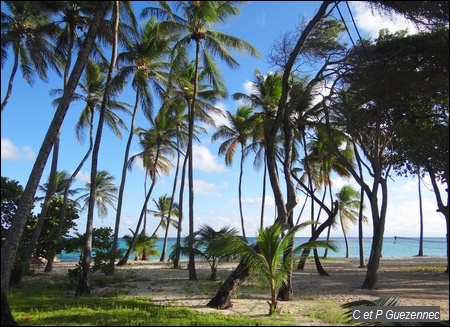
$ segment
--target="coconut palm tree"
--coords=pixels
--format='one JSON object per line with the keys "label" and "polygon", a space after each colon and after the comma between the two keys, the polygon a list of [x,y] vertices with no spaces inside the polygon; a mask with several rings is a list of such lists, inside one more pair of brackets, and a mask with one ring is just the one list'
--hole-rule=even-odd
{"label": "coconut palm tree", "polygon": [[[167,247],[168,232],[170,225],[175,226],[173,227],[178,228],[178,222],[176,219],[172,219],[171,215],[173,214],[176,217],[178,217],[179,208],[178,203],[172,201],[174,200],[166,194],[159,196],[158,200],[152,199],[155,205],[157,210],[149,210],[154,216],[160,219],[159,223],[152,235],[155,236],[160,227],[165,231],[164,241],[161,255],[160,260],[161,262],[165,261],[165,255]],[[171,206],[174,208],[171,211]]]}
{"label": "coconut palm tree", "polygon": [[[175,55],[180,50],[183,54],[192,43],[195,47],[195,64],[193,96],[188,105],[189,137],[187,149],[188,165],[189,205],[189,234],[194,235],[194,200],[193,167],[192,149],[194,120],[196,115],[195,111],[197,98],[199,80],[200,62],[207,73],[213,89],[221,89],[219,71],[214,60],[214,55],[218,56],[231,68],[239,67],[237,61],[231,56],[229,49],[241,52],[247,52],[253,55],[259,56],[259,52],[247,42],[238,38],[211,29],[215,24],[226,22],[228,18],[235,16],[239,13],[238,2],[230,1],[209,1],[195,2],[189,1],[187,2],[174,2],[175,12],[180,12],[181,16],[174,17],[172,12],[168,13],[167,10],[155,8],[144,8],[142,15],[154,14],[167,19],[158,23],[158,27],[162,32],[167,34],[180,33],[180,37],[173,49]],[[193,254],[189,256],[189,280],[196,280],[195,261]]]}
{"label": "coconut palm tree", "polygon": [[27,220],[27,215],[31,208],[34,196],[36,191],[52,146],[62,124],[78,82],[80,78],[85,64],[87,60],[97,34],[98,29],[101,22],[111,4],[108,0],[97,4],[94,17],[90,25],[75,63],[67,84],[66,91],[62,100],[57,109],[36,159],[35,165],[30,173],[30,177],[25,188],[9,231],[9,236],[5,241],[1,253],[1,273],[4,278],[2,278],[1,287],[2,323],[8,325],[14,325],[16,324],[10,310],[7,298],[9,287],[9,282],[14,261],[22,234]]}
{"label": "coconut palm tree", "polygon": [[310,223],[308,222],[297,225],[291,228],[283,235],[281,223],[276,222],[270,226],[259,230],[254,245],[249,244],[239,237],[227,235],[217,239],[212,245],[211,249],[212,253],[227,253],[238,256],[247,264],[251,271],[262,277],[267,281],[270,288],[269,315],[276,315],[281,311],[278,307],[277,290],[283,281],[284,283],[292,270],[292,254],[298,253],[301,249],[323,247],[335,250],[336,248],[331,242],[323,241],[315,241],[307,242],[293,248],[294,239],[297,231]]}
{"label": "coconut palm tree", "polygon": [[225,163],[227,166],[231,166],[237,148],[239,145],[241,150],[240,171],[238,191],[239,199],[239,206],[241,221],[242,233],[244,240],[246,240],[244,220],[242,205],[242,186],[243,168],[244,160],[248,151],[245,151],[247,143],[251,137],[251,133],[253,129],[254,121],[255,116],[252,116],[252,108],[247,106],[242,106],[237,109],[236,114],[233,114],[229,111],[227,111],[228,125],[220,125],[215,133],[214,132],[211,138],[212,142],[222,138],[226,140],[220,145],[218,152],[219,156],[225,156]]}
{"label": "coconut palm tree", "polygon": [[119,190],[112,253],[110,265],[113,267],[119,232],[120,221],[125,183],[131,143],[135,132],[135,119],[140,105],[145,116],[149,118],[153,113],[153,95],[151,91],[151,86],[155,90],[157,95],[161,97],[164,92],[163,83],[165,83],[168,64],[163,58],[169,50],[169,37],[159,36],[155,28],[155,21],[152,17],[139,32],[136,38],[125,43],[125,50],[118,55],[118,64],[120,68],[116,77],[117,80],[123,80],[119,84],[124,85],[127,80],[131,77],[131,85],[135,92],[135,102],[131,118],[131,124],[125,150],[124,159],[122,169],[122,175]]}
{"label": "coconut palm tree", "polygon": [[[97,172],[96,181],[96,189],[94,194],[94,198],[99,217],[107,217],[108,213],[108,207],[111,207],[115,209],[115,205],[117,198],[116,194],[118,189],[116,184],[114,182],[115,177],[109,174],[109,172],[105,170],[101,170]],[[82,204],[82,211],[88,209],[90,194],[89,190],[91,189],[91,182],[85,182],[85,188],[83,188],[84,194],[83,194],[75,200]]]}
{"label": "coconut palm tree", "polygon": [[1,68],[3,69],[8,57],[8,48],[12,48],[14,59],[6,93],[1,105],[1,109],[2,113],[8,102],[12,93],[14,79],[18,68],[20,67],[23,77],[28,84],[32,86],[34,83],[36,75],[44,81],[48,81],[47,73],[50,67],[59,75],[61,75],[60,69],[61,63],[58,58],[56,49],[53,41],[58,32],[58,26],[52,23],[52,15],[39,3],[35,3],[28,1],[3,1],[9,12],[5,11],[1,13]]}
{"label": "coconut palm tree", "polygon": [[233,94],[234,100],[244,100],[256,110],[260,110],[254,114],[258,116],[255,120],[252,142],[251,147],[255,152],[254,167],[259,168],[263,162],[264,164],[261,213],[260,228],[263,228],[264,222],[264,214],[266,187],[267,161],[266,163],[266,138],[270,130],[271,121],[274,117],[281,93],[281,80],[282,74],[280,70],[263,76],[259,70],[255,69],[252,81],[252,92],[249,94],[238,92]]}
{"label": "coconut palm tree", "polygon": [[[237,230],[233,228],[226,226],[217,231],[208,225],[203,225],[194,234],[194,246],[195,256],[206,260],[210,266],[211,270],[211,274],[209,280],[213,281],[217,280],[217,270],[221,261],[230,257],[229,253],[225,252],[219,253],[217,248],[213,254],[210,250],[214,248],[214,242],[222,236],[237,236]],[[181,252],[184,255],[188,256],[190,251],[189,244],[189,235],[184,240],[183,245],[174,245],[172,253],[170,255],[171,260],[175,255],[177,250]]]}
{"label": "coconut palm tree", "polygon": [[[162,114],[158,114],[155,118],[150,121],[152,127],[148,130],[141,128],[137,128],[137,134],[140,139],[141,152],[131,157],[128,162],[128,167],[131,168],[135,160],[139,157],[142,161],[146,174],[150,176],[152,182],[146,195],[137,225],[133,236],[133,240],[125,255],[118,263],[118,265],[124,265],[128,260],[132,246],[133,246],[140,229],[142,222],[147,211],[147,204],[149,200],[156,182],[157,175],[162,174],[168,174],[172,164],[170,160],[166,155],[172,155],[176,150],[176,144],[173,140],[173,136],[176,132],[176,128],[172,123],[171,117],[168,117]],[[145,233],[145,229],[141,232]]]}
{"label": "coconut palm tree", "polygon": [[139,233],[136,238],[136,239],[133,245],[132,243],[134,236],[134,231],[130,229],[133,236],[128,235],[124,235],[123,238],[127,246],[131,248],[135,253],[135,261],[142,259],[142,261],[145,253],[148,256],[158,256],[160,252],[156,249],[157,247],[157,236],[153,235],[148,237],[145,233]]}
{"label": "coconut palm tree", "polygon": [[[349,229],[349,223],[355,223],[358,221],[360,204],[361,204],[360,200],[361,194],[349,185],[344,185],[338,193],[336,193],[337,201],[338,201],[339,215],[340,222],[344,237],[346,249],[346,253],[345,258],[349,258],[349,250],[348,246],[347,233]],[[369,220],[365,216],[365,221]]]}

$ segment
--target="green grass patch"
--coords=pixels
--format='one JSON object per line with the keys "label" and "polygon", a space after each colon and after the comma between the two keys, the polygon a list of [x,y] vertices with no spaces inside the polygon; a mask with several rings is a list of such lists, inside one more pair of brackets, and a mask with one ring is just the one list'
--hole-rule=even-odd
{"label": "green grass patch", "polygon": [[[162,326],[253,326],[257,325],[264,326],[293,326],[294,322],[282,318],[274,317],[248,317],[235,315],[213,314],[200,314],[193,309],[176,307],[152,305],[150,297],[132,297],[121,294],[104,296],[74,297],[75,291],[66,276],[52,276],[51,280],[38,276],[25,279],[20,285],[11,287],[8,299],[12,313],[17,323],[22,326]],[[122,277],[116,276],[102,276],[91,278],[92,285],[99,286],[110,283],[123,283]]]}
{"label": "green grass patch", "polygon": [[399,269],[403,271],[407,271],[424,272],[441,273],[445,272],[447,266],[443,265],[405,265],[403,266],[399,266]]}

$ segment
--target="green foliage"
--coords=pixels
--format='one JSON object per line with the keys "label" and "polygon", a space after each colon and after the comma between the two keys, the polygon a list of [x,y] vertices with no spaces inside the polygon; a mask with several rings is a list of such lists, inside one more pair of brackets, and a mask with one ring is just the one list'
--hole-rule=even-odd
{"label": "green foliage", "polygon": [[292,269],[292,264],[293,254],[305,248],[309,248],[322,247],[336,250],[336,247],[330,242],[323,241],[307,242],[300,245],[293,249],[293,245],[295,234],[298,230],[312,223],[308,222],[294,226],[282,235],[282,225],[276,221],[273,225],[263,229],[259,229],[255,244],[251,245],[246,242],[242,239],[233,235],[226,235],[219,238],[213,245],[211,251],[219,253],[226,253],[240,257],[248,266],[252,272],[261,277],[268,282],[271,292],[271,301],[269,302],[269,315],[275,315],[280,313],[277,307],[277,290],[290,274]]}
{"label": "green foliage", "polygon": [[15,180],[11,180],[7,177],[1,176],[1,240],[2,244],[6,237],[16,211],[23,192],[23,187]]}
{"label": "green foliage", "polygon": [[[112,243],[112,228],[109,227],[93,228],[92,253],[93,261],[94,263],[92,267],[93,272],[100,271],[106,274],[110,273],[112,268],[109,264],[109,260],[111,255]],[[80,255],[78,264],[76,269],[69,269],[69,275],[71,278],[75,278],[79,276],[79,272],[81,269],[81,264],[85,243],[85,234],[75,233],[77,237],[66,238],[61,241],[61,249],[68,253],[75,253],[79,251]],[[122,255],[121,251],[117,249],[116,255],[116,259],[121,257]]]}
{"label": "green foliage", "polygon": [[193,245],[192,250],[189,246],[190,236],[185,237],[182,244],[179,245],[175,244],[172,247],[172,251],[169,256],[169,260],[174,260],[178,249],[182,255],[189,256],[190,250],[194,251],[194,255],[207,261],[211,268],[211,274],[209,279],[213,281],[217,279],[217,269],[221,261],[225,259],[229,259],[231,257],[229,253],[219,247],[215,247],[214,243],[219,240],[223,236],[237,236],[237,230],[226,226],[217,231],[210,226],[204,224],[200,229],[193,234]]}
{"label": "green foliage", "polygon": [[[135,260],[141,260],[145,252],[149,256],[158,256],[160,252],[156,249],[157,247],[157,239],[158,239],[156,235],[148,236],[144,233],[140,233],[137,237],[133,247],[131,250],[135,252]],[[128,247],[130,246],[133,238],[133,236],[127,235],[122,236]],[[134,236],[134,231],[130,230]]]}

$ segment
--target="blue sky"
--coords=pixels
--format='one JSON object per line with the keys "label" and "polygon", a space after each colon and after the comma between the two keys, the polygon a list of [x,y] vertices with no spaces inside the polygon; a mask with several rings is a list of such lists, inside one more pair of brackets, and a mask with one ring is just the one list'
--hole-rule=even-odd
{"label": "blue sky", "polygon": [[[1,175],[18,181],[25,186],[36,157],[55,110],[51,105],[52,98],[49,94],[50,89],[61,88],[62,80],[52,73],[48,84],[37,79],[32,88],[25,83],[18,72],[15,79],[12,95],[1,119]],[[222,71],[230,95],[236,92],[247,92],[255,68],[259,69],[263,74],[272,70],[265,59],[275,41],[282,35],[300,23],[303,18],[307,19],[313,16],[322,2],[314,1],[252,1],[242,7],[241,15],[231,20],[227,26],[215,27],[226,33],[240,38],[250,43],[262,53],[260,60],[243,54],[234,56],[241,65],[237,70],[231,70],[222,65]],[[225,166],[223,157],[218,156],[219,141],[211,144],[211,131],[201,137],[201,143],[194,144],[195,229],[206,223],[217,229],[227,225],[241,231],[238,201],[239,153],[231,167]],[[419,232],[419,205],[416,179],[395,178],[389,181],[389,201],[385,236],[417,236]],[[246,232],[246,236],[254,236],[259,226],[262,189],[262,170],[255,171],[252,165],[253,159],[248,157],[244,170],[242,193]],[[130,234],[128,228],[134,229],[144,201],[144,172],[138,164],[128,173],[125,189],[120,231],[119,235]],[[76,167],[87,149],[88,143],[82,145],[75,139],[75,125],[82,107],[75,103],[69,110],[62,127],[58,170],[65,170],[71,173]],[[389,19],[372,15],[362,2],[348,2],[361,35],[376,38],[381,28],[388,28],[392,31],[405,28],[414,29],[399,17]],[[124,150],[128,132],[124,130],[122,139],[117,138],[106,128],[103,133],[98,170],[106,170],[115,177],[118,186],[120,181]],[[445,221],[442,215],[436,213],[436,202],[429,181],[422,183],[425,236],[446,237]],[[152,195],[155,199],[164,194],[172,194],[173,172],[169,176],[159,177]],[[275,209],[269,182],[266,203],[266,225],[273,221]],[[95,216],[94,227],[114,226],[116,212],[110,207],[108,216],[102,219]],[[84,187],[89,178],[90,158],[84,166],[73,187]],[[1,96],[3,100],[11,67],[12,55],[2,70]],[[217,105],[234,113],[238,104],[230,98]],[[158,219],[149,214],[146,233],[153,233],[158,223]],[[359,187],[353,182],[335,178],[333,182],[335,193],[346,183]],[[77,222],[80,233],[85,232],[86,212],[82,212]],[[47,182],[51,160],[50,156],[40,184]],[[119,100],[132,104],[134,99],[132,93],[121,96]],[[134,137],[130,154],[139,152],[138,138]],[[187,219],[188,211],[186,206],[183,227],[183,236],[188,230]],[[135,125],[147,128],[148,124],[141,115]],[[300,202],[293,214],[298,215],[305,196],[299,194]],[[365,225],[365,237],[371,237],[371,223]],[[340,9],[345,17],[349,17],[347,8],[342,2]],[[357,236],[357,227],[352,225],[349,236]],[[332,230],[332,236],[342,237],[342,230]],[[309,229],[298,232],[297,236],[309,236]],[[300,221],[310,219],[307,210]],[[168,236],[176,236],[175,230],[171,229]],[[357,33],[352,29],[352,38],[357,39]],[[126,124],[130,123],[130,117],[123,117]],[[156,209],[150,200],[148,209]],[[148,5],[150,2],[141,2],[139,6]],[[217,119],[218,126],[225,122]],[[160,230],[158,234],[161,238],[164,232]],[[186,192],[185,202],[189,199]],[[370,216],[368,209],[365,214]]]}

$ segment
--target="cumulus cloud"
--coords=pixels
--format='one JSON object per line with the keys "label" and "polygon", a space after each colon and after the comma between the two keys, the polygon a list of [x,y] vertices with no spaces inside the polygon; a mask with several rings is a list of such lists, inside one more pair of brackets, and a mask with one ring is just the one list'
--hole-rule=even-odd
{"label": "cumulus cloud", "polygon": [[225,166],[218,161],[217,157],[213,156],[209,149],[207,147],[193,144],[193,167],[207,173],[222,173],[227,170]]}
{"label": "cumulus cloud", "polygon": [[18,147],[12,143],[9,139],[5,138],[1,138],[1,160],[18,161],[25,161],[34,160],[36,157],[36,155],[32,149],[28,146]]}

